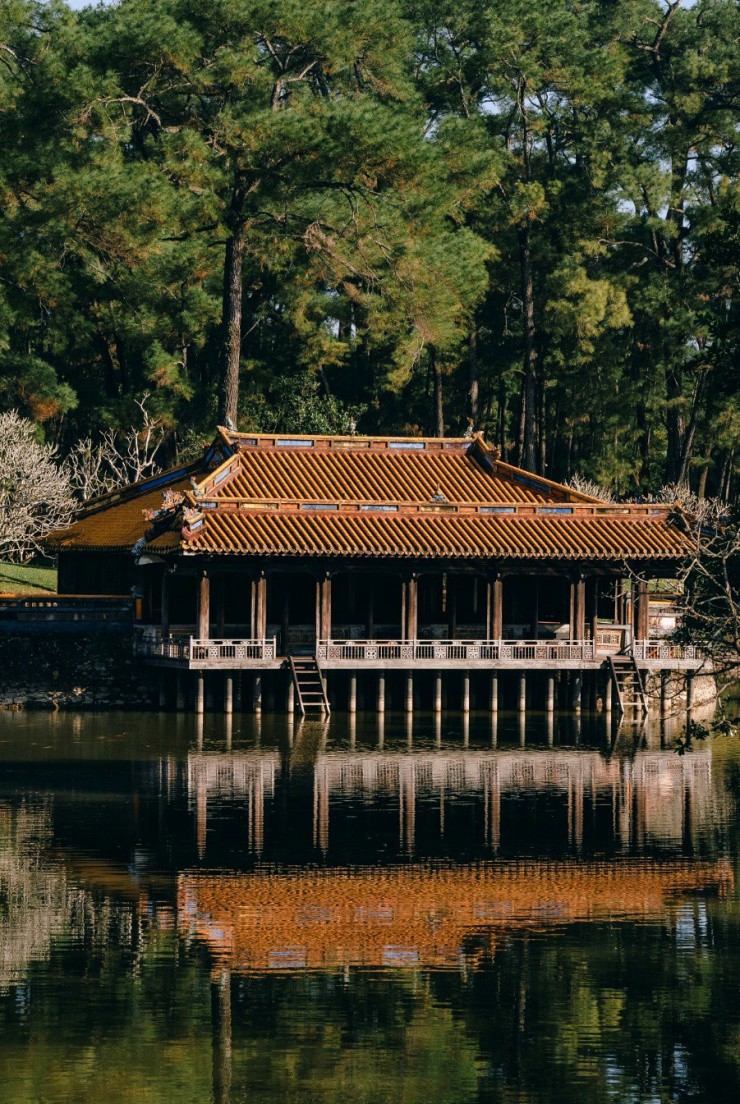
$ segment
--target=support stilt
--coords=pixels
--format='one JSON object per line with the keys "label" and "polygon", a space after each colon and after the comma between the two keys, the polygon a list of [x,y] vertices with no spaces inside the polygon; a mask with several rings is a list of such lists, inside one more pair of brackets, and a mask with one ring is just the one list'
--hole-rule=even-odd
{"label": "support stilt", "polygon": [[254,675],[253,694],[253,712],[257,715],[261,715],[263,702],[263,683],[262,676],[258,674]]}
{"label": "support stilt", "polygon": [[226,673],[224,679],[224,713],[230,716],[233,712],[234,682],[233,675]]}
{"label": "support stilt", "polygon": [[408,672],[406,676],[405,685],[405,707],[407,714],[411,714],[413,712],[414,704],[414,686],[413,673]]}
{"label": "support stilt", "polygon": [[470,712],[470,675],[466,672],[463,676],[462,689],[462,711],[466,714]]}
{"label": "support stilt", "polygon": [[491,675],[490,686],[490,701],[489,699],[490,711],[493,714],[497,714],[499,706],[499,698],[498,675],[495,673]]}
{"label": "support stilt", "polygon": [[518,707],[520,712],[526,712],[526,690],[527,688],[526,673],[522,671],[519,676],[519,684]]}
{"label": "support stilt", "polygon": [[548,714],[553,714],[555,707],[555,679],[553,674],[549,674],[547,677],[546,707]]}
{"label": "support stilt", "polygon": [[205,709],[205,687],[204,676],[202,672],[198,672],[196,676],[195,707],[196,714],[203,714]]}
{"label": "support stilt", "polygon": [[575,712],[580,713],[582,708],[582,676],[580,672],[574,672],[572,678],[572,707]]}
{"label": "support stilt", "polygon": [[355,714],[357,711],[357,675],[353,673],[349,676],[348,697],[348,710],[350,714]]}
{"label": "support stilt", "polygon": [[434,712],[438,714],[442,712],[442,676],[441,672],[436,672],[434,678],[435,678],[434,687]]}
{"label": "support stilt", "polygon": [[386,684],[385,675],[381,673],[378,677],[377,690],[377,710],[378,714],[383,714],[385,711],[386,697]]}
{"label": "support stilt", "polygon": [[295,707],[295,689],[292,677],[288,676],[286,683],[286,713],[290,716],[294,715]]}

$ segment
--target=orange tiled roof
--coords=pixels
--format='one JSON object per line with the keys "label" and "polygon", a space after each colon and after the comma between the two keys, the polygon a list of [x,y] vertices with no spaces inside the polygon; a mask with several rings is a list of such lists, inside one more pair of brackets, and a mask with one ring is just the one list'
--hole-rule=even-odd
{"label": "orange tiled roof", "polygon": [[53,542],[57,548],[130,549],[146,533],[149,549],[161,553],[212,554],[480,559],[679,558],[687,554],[686,538],[667,507],[611,505],[502,462],[479,435],[471,439],[249,435],[221,430],[208,459],[188,472],[171,473],[169,489],[184,491],[185,509],[171,511],[152,528],[142,512],[158,508],[166,475],[155,490],[148,485],[124,492],[122,500],[102,500]]}
{"label": "orange tiled roof", "polygon": [[429,513],[368,514],[355,510],[308,514],[291,510],[204,510],[199,527],[187,531],[187,552],[218,554],[236,553],[287,556],[324,556],[493,559],[508,558],[673,558],[685,555],[684,536],[667,522],[664,510],[657,516],[601,516],[580,511],[568,516],[526,515],[441,514]]}
{"label": "orange tiled roof", "polygon": [[418,864],[393,868],[331,868],[285,873],[279,870],[251,874],[183,873],[178,878],[178,910],[180,926],[205,943],[217,958],[224,959],[236,970],[256,971],[353,965],[434,966],[457,967],[470,936],[481,937],[490,951],[496,938],[520,928],[541,928],[600,918],[661,918],[668,914],[671,902],[686,894],[700,892],[729,893],[733,884],[732,868],[725,862],[681,861],[672,863],[647,860],[579,862],[523,861],[459,866],[433,866]]}

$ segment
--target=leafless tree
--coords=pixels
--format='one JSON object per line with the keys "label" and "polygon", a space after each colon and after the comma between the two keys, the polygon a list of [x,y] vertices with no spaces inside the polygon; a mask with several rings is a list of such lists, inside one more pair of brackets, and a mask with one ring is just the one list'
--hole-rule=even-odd
{"label": "leafless tree", "polygon": [[566,485],[579,493],[588,495],[602,500],[606,502],[613,502],[614,498],[613,493],[595,481],[576,473],[567,481]]}
{"label": "leafless tree", "polygon": [[68,471],[58,463],[56,447],[38,441],[36,426],[14,410],[0,415],[0,558],[16,562],[24,562],[41,550],[44,538],[52,531],[68,525],[77,507]]}
{"label": "leafless tree", "polygon": [[683,574],[683,596],[680,609],[680,619],[675,638],[679,642],[695,645],[707,659],[722,691],[736,682],[740,676],[740,509],[731,510],[723,503],[711,500],[699,500],[696,513],[682,515],[693,547]]}
{"label": "leafless tree", "polygon": [[68,454],[66,465],[75,494],[83,502],[121,486],[137,482],[157,473],[160,469],[157,457],[163,442],[163,431],[159,422],[147,410],[148,392],[137,403],[140,413],[140,424],[125,431],[105,430],[97,441],[89,437],[82,439],[75,444]]}

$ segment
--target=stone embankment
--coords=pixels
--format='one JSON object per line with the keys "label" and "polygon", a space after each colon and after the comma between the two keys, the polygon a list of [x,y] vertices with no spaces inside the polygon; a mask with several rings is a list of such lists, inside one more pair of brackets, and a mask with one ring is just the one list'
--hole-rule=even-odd
{"label": "stone embankment", "polygon": [[131,633],[108,635],[97,633],[68,635],[64,634],[0,634],[0,709],[10,710],[23,709],[53,710],[71,708],[150,708],[153,702],[154,683],[150,672],[141,666],[133,654],[133,642]]}

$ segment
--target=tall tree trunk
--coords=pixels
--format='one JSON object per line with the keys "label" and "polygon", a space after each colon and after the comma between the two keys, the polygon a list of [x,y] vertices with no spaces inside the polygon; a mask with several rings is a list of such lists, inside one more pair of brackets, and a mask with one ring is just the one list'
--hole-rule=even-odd
{"label": "tall tree trunk", "polygon": [[697,378],[694,390],[690,419],[683,437],[680,468],[678,482],[683,484],[689,482],[689,470],[694,448],[694,444],[697,431],[701,399],[707,374],[707,369],[702,369]]}
{"label": "tall tree trunk", "polygon": [[522,383],[523,429],[522,440],[522,454],[521,461],[524,467],[531,471],[536,471],[537,391],[537,361],[531,257],[531,240],[529,223],[519,233],[519,246],[522,296],[524,319],[524,377]]}
{"label": "tall tree trunk", "polygon": [[230,234],[226,247],[224,270],[222,307],[222,356],[218,411],[218,422],[222,425],[229,421],[236,425],[238,413],[239,375],[241,351],[243,279],[243,262],[246,240],[243,209],[244,194],[242,186],[238,181],[234,189],[228,219]]}
{"label": "tall tree trunk", "polygon": [[506,437],[507,405],[506,384],[503,372],[499,372],[499,378],[497,420],[497,430],[496,439],[498,443],[501,458],[506,462],[507,456]]}
{"label": "tall tree trunk", "polygon": [[701,467],[697,489],[697,497],[703,500],[706,496],[706,492],[710,463],[709,454]]}
{"label": "tall tree trunk", "polygon": [[431,345],[429,349],[430,364],[432,372],[434,395],[434,417],[435,435],[440,438],[444,436],[443,380],[441,367],[437,357],[435,348]]}
{"label": "tall tree trunk", "polygon": [[546,399],[544,381],[540,372],[537,391],[538,393],[538,419],[539,433],[538,442],[539,446],[537,471],[541,474],[545,475],[547,468],[547,448],[546,417]]}
{"label": "tall tree trunk", "polygon": [[469,338],[469,405],[470,417],[474,427],[478,429],[479,411],[479,380],[477,346],[477,329],[474,321],[471,326]]}
{"label": "tall tree trunk", "polygon": [[685,435],[685,416],[683,390],[683,375],[679,368],[667,370],[666,377],[667,407],[666,419],[667,433],[667,448],[665,477],[667,483],[675,483],[680,481]]}

